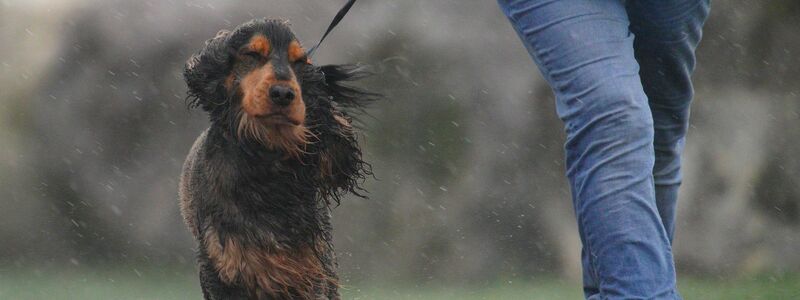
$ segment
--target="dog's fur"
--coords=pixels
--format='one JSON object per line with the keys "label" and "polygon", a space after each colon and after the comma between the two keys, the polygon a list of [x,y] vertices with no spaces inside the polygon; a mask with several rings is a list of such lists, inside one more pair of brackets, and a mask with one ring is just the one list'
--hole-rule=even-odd
{"label": "dog's fur", "polygon": [[[188,87],[189,106],[201,108],[210,115],[210,127],[197,139],[185,162],[180,185],[180,205],[184,220],[198,243],[198,260],[201,285],[205,299],[339,299],[335,260],[331,242],[330,205],[348,191],[359,196],[359,184],[370,171],[362,156],[351,126],[352,119],[343,111],[352,108],[358,109],[377,96],[343,84],[367,75],[358,67],[347,65],[314,66],[284,20],[255,19],[230,31],[221,31],[187,61],[184,74]],[[272,93],[274,85],[295,96],[289,103],[278,104],[279,94]]]}

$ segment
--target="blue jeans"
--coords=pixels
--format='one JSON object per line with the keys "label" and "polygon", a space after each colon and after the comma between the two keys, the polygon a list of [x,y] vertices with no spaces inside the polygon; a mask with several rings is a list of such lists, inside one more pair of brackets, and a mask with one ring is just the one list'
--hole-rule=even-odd
{"label": "blue jeans", "polygon": [[694,52],[701,36],[701,30],[709,11],[709,0],[498,0],[501,6],[556,95],[556,110],[564,124],[566,133],[566,166],[582,243],[582,260],[585,295],[587,299],[680,299],[671,249],[678,187],[681,181],[680,158],[688,125],[689,107],[693,94],[691,76],[695,63]]}

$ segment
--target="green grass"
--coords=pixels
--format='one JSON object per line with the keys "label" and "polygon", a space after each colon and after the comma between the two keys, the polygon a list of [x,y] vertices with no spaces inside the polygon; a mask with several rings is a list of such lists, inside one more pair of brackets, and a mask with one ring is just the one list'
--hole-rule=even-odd
{"label": "green grass", "polygon": [[[45,299],[69,300],[76,299],[154,299],[200,299],[199,285],[193,271],[189,270],[121,267],[113,270],[61,269],[57,271],[44,269],[11,271],[0,269],[0,299],[40,300]],[[570,282],[548,279],[532,281],[502,281],[487,285],[439,287],[431,283],[423,285],[381,284],[354,283],[345,285],[342,291],[344,299],[367,299],[371,300],[392,299],[462,299],[466,300],[479,299],[583,299],[579,285]],[[800,299],[800,274],[779,276],[760,276],[749,278],[721,279],[696,278],[684,276],[679,281],[680,290],[686,300],[701,299],[705,300],[726,299],[762,299],[767,300]]]}
{"label": "green grass", "polygon": [[[347,299],[457,299],[469,300],[488,299],[540,299],[544,300],[575,299],[584,299],[579,284],[569,282],[553,280],[540,280],[535,282],[499,282],[490,286],[465,288],[422,286],[388,287],[380,285],[372,288],[367,285],[359,285],[343,290],[343,296]],[[725,279],[713,279],[684,276],[679,279],[679,289],[684,299],[689,300],[699,299],[704,300],[800,300],[800,274],[779,276],[775,275],[758,276],[749,278]]]}
{"label": "green grass", "polygon": [[402,286],[372,285],[364,284],[352,286],[345,286],[342,293],[344,299],[372,300],[395,299],[399,300],[424,299],[457,299],[461,300],[494,299],[512,300],[517,299],[545,299],[549,300],[568,299],[583,299],[579,285],[562,281],[550,280],[541,280],[534,282],[524,282],[510,281],[498,282],[490,285],[472,286],[461,286],[439,287],[431,285],[414,285]]}
{"label": "green grass", "polygon": [[0,271],[0,299],[39,300],[107,299],[112,300],[124,300],[145,299],[149,300],[186,299],[202,299],[197,278],[190,269],[162,271],[154,268],[141,269],[128,267],[121,267],[117,269],[103,270],[88,270],[83,268],[50,270],[44,268],[14,272]]}
{"label": "green grass", "polygon": [[712,300],[721,299],[773,300],[785,300],[800,299],[800,274],[794,274],[792,275],[765,275],[747,278],[713,280],[708,278],[700,279],[695,278],[691,279],[679,279],[679,289],[686,300],[699,299],[708,299]]}

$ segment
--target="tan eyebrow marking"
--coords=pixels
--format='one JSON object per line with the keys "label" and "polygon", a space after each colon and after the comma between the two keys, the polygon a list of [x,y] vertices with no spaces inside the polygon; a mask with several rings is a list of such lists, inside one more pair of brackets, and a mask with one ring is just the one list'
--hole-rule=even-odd
{"label": "tan eyebrow marking", "polygon": [[250,41],[248,47],[250,51],[256,52],[266,57],[270,50],[270,42],[265,36],[261,35],[255,35]]}
{"label": "tan eyebrow marking", "polygon": [[[288,53],[289,61],[292,62],[296,62],[307,57],[305,51],[298,41],[292,41],[289,46]],[[310,64],[310,60],[306,62]]]}

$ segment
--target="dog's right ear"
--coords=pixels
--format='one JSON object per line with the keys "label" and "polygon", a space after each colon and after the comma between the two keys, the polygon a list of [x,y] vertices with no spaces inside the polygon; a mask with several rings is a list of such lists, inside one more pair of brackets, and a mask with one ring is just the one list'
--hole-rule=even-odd
{"label": "dog's right ear", "polygon": [[227,91],[224,86],[225,79],[231,71],[232,60],[231,51],[229,51],[227,41],[231,31],[223,30],[218,32],[216,36],[205,43],[205,47],[195,54],[190,57],[186,62],[183,75],[188,87],[187,105],[191,108],[200,107],[205,111],[210,112],[221,105],[225,104]]}

